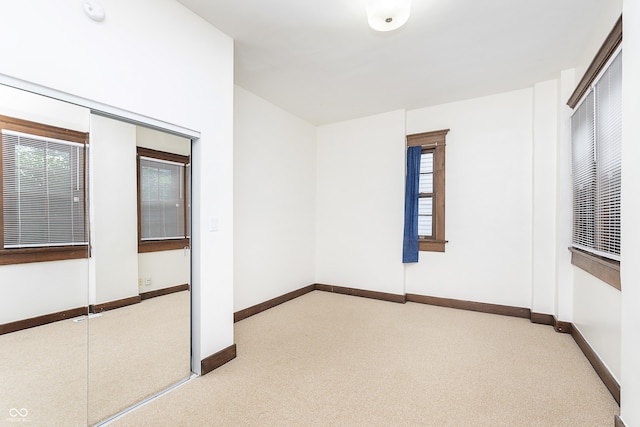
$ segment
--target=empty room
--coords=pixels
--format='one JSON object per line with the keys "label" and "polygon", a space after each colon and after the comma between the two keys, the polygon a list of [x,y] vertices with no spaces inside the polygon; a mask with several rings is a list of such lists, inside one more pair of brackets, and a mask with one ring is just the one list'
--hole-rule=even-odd
{"label": "empty room", "polygon": [[489,1],[451,0],[208,1],[200,0],[36,0],[4,3],[0,50],[1,206],[0,217],[0,425],[120,426],[235,425],[449,425],[640,426],[640,262],[640,197],[638,193],[640,150],[640,5],[635,0]]}

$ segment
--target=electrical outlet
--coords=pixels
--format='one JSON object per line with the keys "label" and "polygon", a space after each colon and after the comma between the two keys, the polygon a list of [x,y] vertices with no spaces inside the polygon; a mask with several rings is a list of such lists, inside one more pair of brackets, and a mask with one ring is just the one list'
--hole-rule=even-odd
{"label": "electrical outlet", "polygon": [[143,281],[142,278],[138,278],[138,285],[139,287],[143,285]]}
{"label": "electrical outlet", "polygon": [[144,282],[145,286],[150,286],[152,283],[152,281],[150,277],[148,277],[144,279]]}

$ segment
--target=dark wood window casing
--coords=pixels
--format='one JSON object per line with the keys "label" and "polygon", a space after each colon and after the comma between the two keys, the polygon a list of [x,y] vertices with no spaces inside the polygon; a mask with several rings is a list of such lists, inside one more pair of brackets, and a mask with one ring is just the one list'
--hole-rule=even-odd
{"label": "dark wood window casing", "polygon": [[446,136],[450,129],[441,130],[409,135],[407,137],[407,147],[421,146],[424,153],[429,152],[433,152],[433,193],[425,194],[420,194],[421,197],[428,197],[432,199],[432,232],[431,236],[419,236],[419,251],[444,252],[446,243],[445,234],[445,162]]}
{"label": "dark wood window casing", "polygon": [[[4,248],[5,237],[4,210],[4,194],[0,199],[0,265],[5,265],[64,260],[89,258],[89,248],[87,244],[80,244],[65,246],[49,246],[45,245],[37,247]],[[50,138],[86,145],[90,134],[6,116],[0,116],[0,128],[46,138]],[[0,141],[0,188],[4,188],[2,181],[3,172],[2,149]],[[81,166],[82,175],[81,179],[84,183],[86,172],[86,163]],[[86,221],[86,189],[83,206]]]}
{"label": "dark wood window casing", "polygon": [[[609,61],[622,42],[623,33],[622,24],[622,16],[620,16],[613,28],[596,54],[590,65],[567,102],[568,107],[575,108],[589,90],[593,83]],[[572,254],[571,260],[572,264],[605,282],[615,288],[621,291],[620,268],[620,262],[592,254],[576,248],[570,247],[569,249]]]}
{"label": "dark wood window casing", "polygon": [[170,153],[141,147],[137,147],[137,186],[138,208],[138,252],[141,253],[181,249],[190,247],[190,240],[188,230],[188,223],[189,219],[187,202],[183,204],[184,212],[184,238],[169,239],[161,240],[142,240],[141,190],[141,179],[140,156],[184,164],[185,175],[183,181],[183,193],[186,199],[188,192],[188,186],[186,172],[186,167],[190,162],[190,157],[172,153]]}

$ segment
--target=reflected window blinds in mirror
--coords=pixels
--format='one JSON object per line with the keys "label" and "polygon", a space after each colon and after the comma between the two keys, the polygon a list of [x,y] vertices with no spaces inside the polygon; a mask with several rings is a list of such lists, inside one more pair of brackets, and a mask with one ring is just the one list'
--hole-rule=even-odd
{"label": "reflected window blinds in mirror", "polygon": [[189,157],[145,148],[138,147],[138,194],[139,216],[139,252],[184,248],[189,246],[188,240],[189,236],[190,178]]}
{"label": "reflected window blinds in mirror", "polygon": [[88,243],[86,216],[85,160],[88,134],[4,116],[0,116],[2,151],[2,211],[0,232],[2,237],[0,265],[79,258],[86,258]]}

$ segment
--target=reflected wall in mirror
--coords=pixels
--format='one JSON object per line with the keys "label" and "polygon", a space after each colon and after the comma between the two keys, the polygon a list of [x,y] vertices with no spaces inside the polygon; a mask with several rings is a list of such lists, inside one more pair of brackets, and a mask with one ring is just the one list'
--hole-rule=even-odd
{"label": "reflected wall in mirror", "polygon": [[0,173],[2,196],[0,200],[0,346],[0,425],[27,422],[31,425],[86,425],[87,366],[88,248],[86,240],[86,198],[83,155],[85,151],[83,143],[68,140],[69,135],[89,135],[89,110],[0,85],[0,114],[6,117],[3,127]]}
{"label": "reflected wall in mirror", "polygon": [[162,132],[92,114],[91,118],[90,197],[92,256],[90,260],[90,299],[88,385],[88,412],[90,424],[99,423],[140,401],[190,376],[190,255],[188,230],[189,218],[189,174],[190,140]]}

